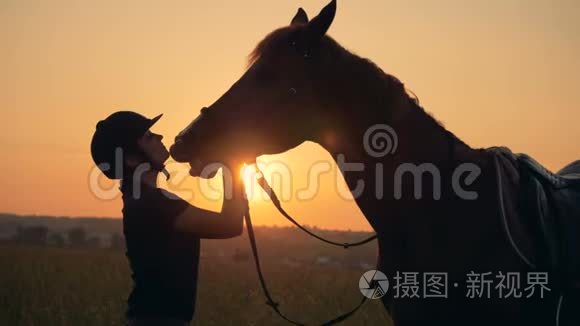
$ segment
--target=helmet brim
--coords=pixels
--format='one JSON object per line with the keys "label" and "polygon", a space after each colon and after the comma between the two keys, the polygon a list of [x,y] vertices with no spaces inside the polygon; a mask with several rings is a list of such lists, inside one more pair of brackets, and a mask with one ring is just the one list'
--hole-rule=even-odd
{"label": "helmet brim", "polygon": [[148,124],[148,129],[152,127],[163,115],[164,114],[159,114],[159,115],[151,119],[149,125]]}

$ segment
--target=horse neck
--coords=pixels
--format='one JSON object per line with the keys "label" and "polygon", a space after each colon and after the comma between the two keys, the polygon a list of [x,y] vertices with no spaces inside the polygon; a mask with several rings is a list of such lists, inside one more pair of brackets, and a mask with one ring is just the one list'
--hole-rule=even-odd
{"label": "horse neck", "polygon": [[[331,144],[321,139],[320,144],[330,152],[340,169],[358,207],[378,235],[382,265],[417,270],[424,268],[444,268],[443,263],[450,264],[461,271],[464,263],[474,267],[486,262],[473,259],[489,252],[488,238],[502,238],[496,210],[495,173],[492,162],[486,151],[472,149],[456,138],[410,101],[408,105],[397,107],[402,111],[392,115],[396,117],[389,124],[397,133],[399,143],[396,152],[377,158],[367,154],[363,145],[364,132],[373,124],[353,124],[351,128],[336,129],[332,131],[338,138]],[[418,165],[429,163],[434,165],[440,173],[440,200],[434,199],[430,180],[423,184],[422,199],[413,198],[414,185],[413,180],[401,179],[403,198],[396,198],[395,193],[397,168],[407,163]],[[472,163],[481,168],[481,175],[466,190],[477,192],[478,200],[468,201],[456,197],[451,181],[453,172],[463,163]],[[352,171],[353,163],[362,163],[363,171]],[[456,266],[447,257],[458,257]],[[363,192],[357,192],[362,182]],[[346,169],[344,163],[350,164]]]}
{"label": "horse neck", "polygon": [[[364,107],[359,104],[344,106],[337,106],[336,115],[342,115],[341,124],[333,120],[333,126],[325,126],[318,131],[318,137],[313,140],[325,148],[334,158],[337,163],[343,158],[349,161],[373,165],[380,163],[388,169],[395,169],[405,163],[431,163],[440,168],[445,169],[463,161],[477,161],[481,159],[480,151],[472,149],[440,125],[411,99],[405,96],[402,100],[384,104],[385,108],[377,108],[375,103]],[[371,128],[379,133],[387,129],[392,130],[387,134],[383,133],[391,144],[398,143],[392,152],[381,155],[371,153],[374,147],[370,143],[372,135]],[[376,113],[378,109],[389,113],[381,115]],[[379,148],[374,150],[380,152]]]}
{"label": "horse neck", "polygon": [[[461,163],[470,162],[480,166],[489,166],[484,151],[472,149],[441,126],[411,99],[404,96],[388,103],[384,103],[385,107],[376,107],[377,103],[370,103],[365,107],[361,105],[365,99],[345,101],[342,107],[336,106],[337,112],[352,112],[350,116],[346,115],[336,127],[326,126],[321,135],[333,134],[331,143],[324,135],[315,140],[325,148],[334,158],[359,207],[374,228],[379,233],[389,229],[395,231],[397,224],[403,220],[408,223],[408,216],[424,214],[426,209],[437,207],[444,207],[444,203],[425,200],[420,202],[409,200],[399,200],[395,198],[394,189],[397,168],[404,164],[433,164],[441,174],[441,194],[451,193],[451,174]],[[369,155],[364,137],[369,128],[379,124],[387,125],[395,131],[398,144],[396,151],[377,157]],[[360,194],[354,193],[361,180],[365,186]],[[377,118],[377,110],[391,110],[381,118]],[[363,167],[364,171],[353,171],[353,163]],[[482,185],[477,187],[486,188],[490,185]],[[382,197],[377,196],[377,192],[382,192]],[[429,193],[424,196],[433,195]]]}
{"label": "horse neck", "polygon": [[[402,83],[396,78],[385,73],[371,61],[358,57],[337,45],[329,48],[334,49],[334,59],[323,62],[320,75],[325,77],[319,88],[320,109],[314,114],[312,120],[319,137],[313,141],[318,142],[333,154],[343,154],[360,162],[370,159],[375,162],[364,150],[363,144],[365,132],[375,125],[388,125],[396,134],[399,145],[395,154],[382,157],[382,163],[390,165],[398,165],[403,162],[439,162],[450,156],[450,141],[455,139],[458,146],[455,150],[466,152],[471,149],[441,126],[408,96]],[[334,137],[327,137],[330,133]],[[329,138],[335,142],[328,142]]]}
{"label": "horse neck", "polygon": [[[407,95],[402,84],[395,78],[385,74],[370,62],[339,50],[342,55],[337,55],[336,63],[329,63],[322,75],[327,77],[318,89],[320,105],[314,114],[311,140],[320,144],[333,156],[359,208],[377,233],[384,263],[393,266],[420,264],[424,266],[436,267],[443,262],[450,263],[448,257],[456,257],[458,262],[471,264],[474,268],[482,262],[473,259],[489,252],[488,238],[496,239],[503,236],[497,213],[497,197],[493,159],[487,151],[472,149],[440,125]],[[414,198],[414,180],[400,179],[405,188],[402,199],[395,197],[395,174],[398,168],[408,163],[418,165],[433,164],[440,173],[440,199],[435,199],[432,192],[425,192],[421,199]],[[395,131],[399,143],[395,152],[376,157],[369,154],[364,145],[365,133],[376,124],[386,124]],[[467,188],[478,195],[477,200],[469,201],[458,197],[453,188],[452,175],[461,164],[471,163],[480,168],[482,174]],[[363,171],[353,171],[353,163],[357,164]],[[427,190],[434,182],[428,182],[422,187]],[[362,180],[363,190],[357,193]],[[501,250],[499,242],[494,249]]]}

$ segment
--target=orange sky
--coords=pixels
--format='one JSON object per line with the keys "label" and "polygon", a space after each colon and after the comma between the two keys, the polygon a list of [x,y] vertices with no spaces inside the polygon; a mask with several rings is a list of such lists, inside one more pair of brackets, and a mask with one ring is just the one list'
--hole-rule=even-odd
{"label": "orange sky", "polygon": [[[0,212],[85,216],[120,216],[121,199],[99,200],[88,188],[92,164],[89,154],[89,143],[96,122],[115,110],[130,109],[151,116],[162,112],[166,114],[154,129],[165,135],[165,145],[198,113],[202,106],[210,104],[243,73],[246,56],[266,33],[288,23],[299,6],[304,7],[311,17],[326,4],[326,0],[274,1],[131,1],[61,1],[3,0],[0,4],[0,97],[2,108],[0,142],[4,159],[0,160]],[[518,152],[527,152],[552,169],[558,169],[568,162],[580,158],[580,110],[580,61],[580,6],[576,0],[430,1],[339,0],[337,16],[329,33],[347,48],[374,61],[387,72],[395,75],[419,96],[422,105],[449,129],[473,147],[506,145]],[[352,200],[344,200],[337,192],[333,174],[321,176],[320,192],[310,201],[290,200],[285,206],[303,222],[327,228],[368,229],[368,225]],[[307,185],[307,167],[318,160],[330,160],[330,156],[316,144],[306,144],[291,152],[262,159],[286,161],[293,169],[293,188],[298,189]],[[256,224],[283,224],[283,220],[266,201],[255,199],[251,205]],[[218,208],[220,203],[202,198],[197,185],[192,178],[187,178],[179,187],[179,193],[201,207]]]}

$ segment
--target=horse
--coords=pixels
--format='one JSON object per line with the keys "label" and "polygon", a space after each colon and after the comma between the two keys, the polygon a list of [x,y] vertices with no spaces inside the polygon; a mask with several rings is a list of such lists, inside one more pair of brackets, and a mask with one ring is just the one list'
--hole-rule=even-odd
{"label": "horse", "polygon": [[[381,299],[396,325],[562,325],[571,320],[562,310],[562,291],[557,277],[549,279],[544,293],[527,298],[520,292],[511,296],[494,294],[501,276],[511,275],[513,283],[520,287],[533,272],[552,272],[549,264],[543,264],[536,251],[535,240],[529,237],[535,225],[524,218],[506,221],[507,217],[519,214],[521,200],[503,198],[500,194],[521,194],[524,189],[519,158],[506,149],[472,148],[443,126],[422,108],[415,96],[409,95],[400,79],[386,73],[371,61],[348,51],[326,33],[334,20],[337,3],[333,0],[312,20],[301,7],[289,24],[269,33],[249,55],[248,69],[227,91],[178,134],[169,152],[176,161],[190,163],[192,175],[199,175],[200,166],[234,157],[251,162],[261,155],[282,153],[309,141],[319,144],[332,155],[358,206],[378,236],[378,268],[390,281],[391,287]],[[446,280],[444,297],[434,297],[415,291],[416,287],[400,287],[426,280],[437,271]],[[580,165],[567,167],[569,175],[580,173]],[[364,169],[352,170],[351,162],[362,163]],[[565,181],[578,189],[576,181]],[[545,179],[562,177],[546,174]],[[506,172],[509,164],[516,167]],[[504,179],[498,179],[502,170]]]}

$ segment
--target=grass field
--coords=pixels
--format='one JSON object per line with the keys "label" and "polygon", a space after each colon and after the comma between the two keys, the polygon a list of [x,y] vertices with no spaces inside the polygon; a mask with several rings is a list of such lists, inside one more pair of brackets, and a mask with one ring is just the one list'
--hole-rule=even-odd
{"label": "grass field", "polygon": [[[80,249],[39,247],[5,244],[0,246],[0,325],[122,325],[126,299],[131,285],[129,268],[123,252],[103,249]],[[353,249],[348,251],[326,247],[308,240],[299,248],[275,241],[262,241],[264,271],[276,301],[282,301],[281,309],[290,316],[310,325],[322,322],[350,309],[359,302],[361,295],[358,288],[358,281],[365,269],[349,267],[338,264],[316,264],[316,257],[323,255],[339,261],[355,256],[374,257],[374,247]],[[198,295],[194,325],[288,325],[271,312],[265,301],[260,288],[252,259],[232,259],[231,250],[240,246],[241,239],[220,241],[203,241]],[[345,325],[390,325],[389,318],[378,300],[369,300]],[[277,243],[277,247],[268,242]]]}

